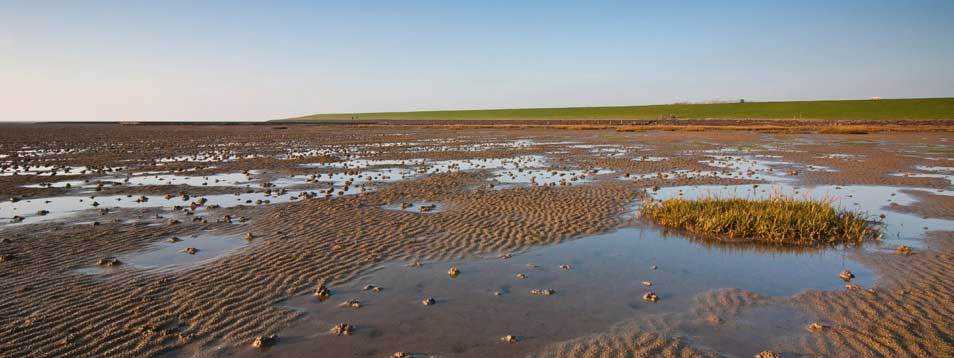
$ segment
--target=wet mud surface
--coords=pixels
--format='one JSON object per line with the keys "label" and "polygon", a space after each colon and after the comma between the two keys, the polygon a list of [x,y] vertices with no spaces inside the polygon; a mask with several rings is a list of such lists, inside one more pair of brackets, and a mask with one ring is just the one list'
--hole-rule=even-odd
{"label": "wet mud surface", "polygon": [[[389,357],[400,351],[414,357],[599,357],[603,356],[748,357],[769,349],[785,357],[856,356],[942,357],[954,354],[951,301],[954,297],[954,215],[954,138],[948,133],[890,133],[859,135],[781,134],[734,131],[678,132],[580,131],[536,128],[506,129],[354,126],[343,132],[341,126],[144,126],[50,125],[5,125],[0,134],[0,286],[5,290],[0,302],[0,356],[268,356]],[[667,231],[637,217],[644,200],[705,195],[758,198],[779,195],[830,200],[836,207],[864,212],[885,226],[882,240],[855,247],[787,248],[723,242]],[[320,301],[313,293],[322,284],[331,295]],[[838,276],[846,269],[855,275],[848,283]],[[910,254],[897,254],[899,244],[911,248]]]}

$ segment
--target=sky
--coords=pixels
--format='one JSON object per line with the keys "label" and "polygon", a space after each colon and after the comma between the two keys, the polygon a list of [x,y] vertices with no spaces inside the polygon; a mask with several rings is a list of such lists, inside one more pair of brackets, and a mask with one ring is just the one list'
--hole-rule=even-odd
{"label": "sky", "polygon": [[827,99],[954,97],[954,0],[858,1],[462,1],[112,1],[0,0],[0,121],[257,121],[320,113],[463,109],[629,105],[745,99],[751,101]]}

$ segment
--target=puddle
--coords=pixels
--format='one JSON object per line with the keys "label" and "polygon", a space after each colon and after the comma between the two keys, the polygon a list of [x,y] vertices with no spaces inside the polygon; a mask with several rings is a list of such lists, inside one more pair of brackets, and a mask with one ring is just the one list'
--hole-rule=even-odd
{"label": "puddle", "polygon": [[537,142],[537,145],[542,145],[540,146],[547,145],[558,145],[560,146],[572,144],[578,144],[581,142],[573,141],[547,141],[543,142]]}
{"label": "puddle", "polygon": [[927,173],[896,173],[892,176],[906,177],[919,178],[930,178],[943,179],[948,181],[952,185],[954,185],[954,174]]}
{"label": "puddle", "polygon": [[774,181],[788,180],[781,171],[776,171],[775,167],[786,166],[791,166],[792,163],[783,161],[759,159],[754,157],[743,157],[722,156],[709,160],[700,161],[701,163],[716,167],[723,168],[724,170],[714,175],[725,178],[748,179]]}
{"label": "puddle", "polygon": [[313,168],[322,168],[357,169],[380,166],[408,166],[419,165],[423,163],[424,159],[396,160],[384,160],[362,159],[356,159],[339,162],[319,163],[311,163],[303,164],[302,167]]}
{"label": "puddle", "polygon": [[[690,156],[702,153],[703,154],[719,155],[734,154],[745,154],[755,152],[764,151],[769,149],[763,146],[740,146],[736,147],[726,147],[714,149],[696,150],[689,150],[684,153]],[[718,145],[718,143],[707,143],[713,145]]]}
{"label": "puddle", "polygon": [[519,139],[510,141],[471,143],[460,143],[462,139],[466,141],[472,138],[448,138],[444,139],[422,140],[408,148],[407,152],[419,153],[430,152],[478,152],[490,150],[511,149],[522,149],[529,148],[538,144],[534,141],[530,139]]}
{"label": "puddle", "polygon": [[[45,157],[62,155],[77,154],[82,153],[87,151],[87,149],[60,149],[56,150],[52,149],[32,149],[29,147],[23,147],[23,149],[16,151],[16,156],[19,157],[33,158],[40,157]],[[5,154],[0,154],[0,158],[5,158],[9,156]]]}
{"label": "puddle", "polygon": [[668,157],[650,156],[640,156],[642,157],[635,158],[632,160],[639,161],[650,161],[655,162],[667,160],[669,159]]}
{"label": "puddle", "polygon": [[438,213],[444,211],[447,205],[437,202],[416,201],[418,202],[412,202],[392,204],[383,206],[384,209],[391,210],[397,210],[418,213],[425,214]]}
{"label": "puddle", "polygon": [[[229,173],[205,176],[156,175],[151,176],[129,177],[128,185],[169,185],[250,187],[267,185],[273,191],[233,194],[221,194],[200,196],[207,200],[204,206],[215,205],[225,208],[243,205],[276,204],[299,199],[300,195],[307,192],[323,198],[332,198],[376,190],[371,184],[391,182],[407,178],[415,173],[408,171],[392,173],[390,169],[349,174],[341,173],[279,178],[273,181],[253,181],[249,175],[260,175],[259,171],[250,171],[248,175],[240,173]],[[0,202],[0,226],[28,224],[68,219],[82,212],[95,209],[120,209],[124,208],[141,209],[157,208],[167,210],[180,206],[186,207],[201,197],[167,197],[163,195],[138,195],[124,194],[99,196],[87,189],[83,194]],[[90,180],[86,181],[68,181],[30,185],[30,187],[64,187],[92,189],[101,183],[105,186],[123,185],[117,181]],[[284,190],[284,188],[307,186],[309,190]]]}
{"label": "puddle", "polygon": [[346,161],[329,163],[315,163],[303,164],[303,167],[323,167],[347,169],[358,169],[371,167],[386,166],[415,167],[415,173],[424,174],[453,171],[463,171],[483,169],[511,169],[544,167],[547,162],[546,157],[538,155],[530,155],[508,158],[472,159],[435,161],[423,159],[395,160],[381,160],[355,159]]}
{"label": "puddle", "polygon": [[505,159],[480,159],[439,161],[427,164],[425,173],[431,173],[455,171],[483,170],[488,169],[512,170],[547,167],[548,163],[546,157],[538,155],[533,155],[529,156],[522,156]]}
{"label": "puddle", "polygon": [[167,174],[155,175],[131,176],[121,180],[128,185],[133,186],[156,185],[177,185],[200,186],[250,186],[252,181],[251,176],[241,173],[223,173],[214,175],[198,176],[187,176]]}
{"label": "puddle", "polygon": [[363,185],[375,183],[386,183],[402,180],[414,175],[414,172],[408,170],[388,169],[383,169],[379,170],[371,170],[358,172],[317,174],[305,176],[285,177],[271,181],[272,184],[278,187],[289,187],[313,184],[311,185],[342,187],[349,186],[349,191],[359,188]]}
{"label": "puddle", "polygon": [[186,162],[226,162],[235,161],[241,159],[251,159],[261,157],[261,155],[252,155],[254,154],[242,155],[236,154],[229,151],[209,151],[211,152],[206,152],[189,155],[181,155],[157,159],[156,162],[160,164]]}
{"label": "puddle", "polygon": [[[241,235],[220,235],[203,234],[178,237],[179,241],[170,242],[168,237],[159,242],[154,243],[147,248],[137,252],[122,255],[115,257],[123,264],[113,267],[107,267],[93,266],[78,269],[74,271],[89,274],[107,274],[130,269],[171,270],[181,269],[209,262],[223,257],[241,248],[248,246],[250,242]],[[193,255],[183,252],[188,248],[198,249]]]}
{"label": "puddle", "polygon": [[954,173],[954,167],[936,166],[929,166],[917,165],[919,166],[914,167],[919,170],[937,172],[949,172]]}
{"label": "puddle", "polygon": [[22,187],[29,188],[74,188],[81,187],[89,185],[95,186],[95,184],[90,184],[93,182],[86,180],[68,180],[66,181],[62,181],[47,183],[41,183],[25,185]]}
{"label": "puddle", "polygon": [[591,182],[595,176],[611,174],[615,172],[604,169],[582,170],[554,170],[545,169],[541,170],[495,170],[493,179],[496,183],[505,184],[504,188],[514,184],[525,185],[572,185],[578,183],[582,183]]}
{"label": "puddle", "polygon": [[628,153],[628,149],[618,148],[607,147],[605,148],[595,148],[590,150],[591,153],[595,153],[599,155],[603,155],[612,157],[615,156],[620,156],[624,155]]}
{"label": "puddle", "polygon": [[572,148],[589,149],[612,148],[619,148],[620,146],[621,145],[611,144],[579,144],[575,145],[571,145],[568,147]]}
{"label": "puddle", "polygon": [[836,153],[832,153],[834,154],[829,154],[817,157],[819,158],[826,159],[854,160],[861,160],[865,159],[865,155],[852,154]]}
{"label": "puddle", "polygon": [[[148,209],[152,208],[166,210],[170,210],[176,206],[182,206],[188,208],[193,201],[199,200],[200,197],[190,197],[186,199],[179,197],[173,197],[167,198],[163,195],[147,195],[143,196],[123,195],[111,195],[109,196],[67,196],[33,199],[27,199],[16,202],[0,202],[0,226],[7,225],[19,225],[67,219],[83,212],[95,209]],[[214,204],[224,208],[246,205],[250,206],[267,203],[283,203],[298,199],[304,191],[290,191],[283,194],[275,193],[271,194],[263,193],[225,194],[201,196],[207,200],[203,207],[196,210],[197,214],[204,214],[204,208]],[[22,221],[13,223],[14,216],[22,216]],[[41,215],[40,211],[47,211]],[[341,195],[352,194],[348,192]],[[350,191],[360,190],[355,188]],[[338,195],[336,191],[333,195]]]}
{"label": "puddle", "polygon": [[[676,235],[668,236],[653,228],[629,228],[615,232],[538,249],[506,259],[501,258],[426,264],[418,269],[399,263],[390,263],[348,285],[332,288],[333,296],[323,303],[309,295],[292,298],[281,305],[308,313],[295,325],[277,334],[283,339],[269,353],[279,356],[300,356],[317,352],[329,356],[381,357],[399,351],[423,353],[427,356],[482,357],[521,356],[548,344],[606,330],[620,321],[683,313],[689,310],[694,297],[705,291],[727,287],[743,288],[768,296],[788,296],[806,289],[843,289],[844,283],[837,275],[842,269],[850,269],[857,277],[852,282],[868,288],[877,280],[871,271],[846,257],[846,249],[799,252],[736,246],[704,245]],[[356,325],[356,332],[350,337],[333,337],[326,332],[338,321]],[[717,342],[726,332],[690,331],[697,340]],[[651,290],[659,294],[659,301],[651,304],[639,298],[649,290],[642,281],[652,281]],[[723,344],[720,348],[725,354],[751,355],[750,351]],[[500,337],[509,334],[521,337],[521,343],[514,345],[502,343]],[[355,309],[338,306],[347,299],[361,300],[362,308]],[[530,289],[551,288],[556,292],[551,296],[531,295]],[[450,266],[458,267],[462,273],[453,280],[445,274]],[[261,353],[240,347],[235,355],[252,357]],[[382,292],[374,293],[361,289],[366,283],[382,287]],[[437,302],[431,306],[423,306],[421,299],[432,296]],[[789,317],[800,320],[794,313],[780,312],[771,318]],[[562,270],[559,265],[571,265],[571,270]],[[516,278],[517,273],[525,273],[526,279]]]}
{"label": "puddle", "polygon": [[[495,170],[494,174],[498,183],[511,184],[531,184],[533,179],[538,179],[538,184],[547,185],[558,183],[564,176],[568,180],[572,177],[582,182],[586,174],[582,171],[575,171],[531,170],[537,168],[545,168],[548,164],[547,157],[540,155],[529,155],[510,158],[472,159],[435,161],[422,159],[400,160],[377,160],[357,159],[332,163],[313,163],[303,165],[307,167],[324,167],[344,169],[352,169],[375,168],[374,171],[361,172],[356,175],[343,173],[318,175],[311,181],[331,181],[339,183],[346,180],[355,180],[353,183],[370,182],[369,178],[390,182],[418,177],[424,175],[453,172],[479,170]],[[302,179],[293,179],[293,183],[304,183]],[[277,180],[276,183],[289,184],[284,180]],[[396,168],[387,166],[401,166]]]}
{"label": "puddle", "polygon": [[831,172],[837,172],[837,170],[833,168],[827,166],[815,165],[805,165],[804,168],[809,171]]}
{"label": "puddle", "polygon": [[952,185],[954,185],[954,167],[938,166],[929,166],[919,165],[914,168],[923,171],[932,172],[930,173],[896,173],[891,175],[904,177],[925,178],[934,178],[947,180]]}
{"label": "puddle", "polygon": [[260,171],[251,171],[247,174],[239,173],[225,173],[201,176],[194,176],[171,174],[164,172],[145,172],[125,177],[107,177],[85,180],[72,180],[25,185],[24,187],[33,188],[94,188],[99,185],[108,186],[151,186],[174,185],[228,187],[226,186],[249,187],[256,183],[252,180],[252,175],[260,174]]}
{"label": "puddle", "polygon": [[[227,173],[203,176],[164,174],[132,176],[124,178],[103,178],[95,180],[80,180],[35,184],[30,187],[51,187],[91,189],[99,186],[183,185],[194,186],[251,187],[255,184],[275,188],[309,189],[320,197],[337,197],[375,190],[373,185],[377,183],[388,183],[435,173],[475,170],[499,169],[497,181],[506,184],[529,184],[554,185],[563,180],[567,183],[590,181],[592,176],[613,173],[605,170],[583,171],[531,171],[547,165],[546,157],[537,155],[500,159],[480,159],[433,161],[400,161],[396,163],[414,164],[417,168],[376,168],[396,162],[359,160],[326,164],[331,166],[350,169],[371,167],[376,169],[354,172],[323,173],[279,178],[269,181],[256,178],[262,171],[251,171],[247,174],[239,173]],[[167,198],[163,195],[119,195],[97,196],[87,189],[83,194],[21,200],[16,202],[0,202],[0,226],[27,224],[68,219],[81,212],[94,209],[132,208],[136,209],[159,208],[167,210],[177,206],[187,206],[197,198],[182,199],[178,197]],[[207,205],[216,205],[227,208],[236,206],[286,202],[297,199],[305,190],[284,192],[278,191],[271,194],[260,192],[253,193],[206,195]],[[511,170],[506,176],[502,170]]]}
{"label": "puddle", "polygon": [[712,159],[699,161],[704,164],[721,169],[722,170],[675,170],[667,172],[659,172],[639,174],[617,177],[624,180],[662,178],[663,179],[675,178],[680,179],[687,179],[705,177],[714,177],[728,179],[736,179],[755,180],[772,182],[789,181],[795,180],[791,171],[782,170],[780,167],[793,168],[810,171],[816,171],[835,172],[833,168],[817,165],[804,165],[797,163],[774,160],[767,160],[763,158],[780,158],[779,156],[763,155],[737,157],[733,156],[719,156]]}
{"label": "puddle", "polygon": [[0,169],[0,176],[30,175],[45,176],[63,176],[82,175],[91,173],[93,172],[86,167],[82,166],[13,166],[7,167],[5,166]]}

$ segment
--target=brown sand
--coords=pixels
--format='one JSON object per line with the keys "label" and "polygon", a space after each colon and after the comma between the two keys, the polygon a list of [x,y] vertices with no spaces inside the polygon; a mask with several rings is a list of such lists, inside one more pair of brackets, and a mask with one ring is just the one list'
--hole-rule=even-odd
{"label": "brown sand", "polygon": [[692,348],[680,339],[666,336],[658,333],[628,330],[624,333],[618,334],[601,334],[584,337],[571,341],[557,344],[529,357],[586,357],[599,358],[622,357],[671,357],[688,358],[717,357],[717,354]]}
{"label": "brown sand", "polygon": [[928,248],[909,256],[903,256],[887,253],[858,258],[877,269],[882,275],[882,282],[875,288],[850,291],[810,291],[793,298],[793,305],[833,323],[832,329],[793,344],[800,350],[828,357],[954,357],[954,325],[951,320],[954,315],[954,282],[950,279],[954,273],[954,232],[933,233]]}
{"label": "brown sand", "polygon": [[917,191],[908,193],[917,198],[918,201],[916,205],[894,206],[893,210],[901,212],[908,212],[923,217],[954,219],[954,201],[950,196],[938,195]]}

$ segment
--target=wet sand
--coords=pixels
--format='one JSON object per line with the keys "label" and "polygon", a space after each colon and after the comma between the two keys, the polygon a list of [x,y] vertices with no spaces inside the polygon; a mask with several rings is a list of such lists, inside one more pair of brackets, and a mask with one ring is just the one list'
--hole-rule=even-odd
{"label": "wet sand", "polygon": [[[954,196],[946,167],[954,166],[954,137],[949,133],[883,133],[862,135],[780,134],[739,131],[675,132],[578,131],[538,128],[518,129],[355,126],[351,128],[291,125],[286,129],[258,126],[8,125],[1,130],[0,221],[0,286],[7,290],[0,299],[0,356],[389,356],[399,350],[419,356],[673,356],[748,357],[767,349],[789,356],[881,356],[942,357],[952,355],[954,227],[950,211]],[[691,193],[703,186],[751,188],[828,191],[844,207],[887,216],[888,234],[879,244],[806,250],[722,244],[662,230],[632,214],[643,198]],[[263,352],[250,347],[255,337],[279,334],[278,344]],[[339,321],[355,326],[353,335],[341,338],[327,333]],[[837,274],[845,268],[855,273],[858,290],[848,290]],[[320,303],[311,293],[319,283],[331,288],[332,298]],[[97,261],[110,256],[123,262],[114,268],[98,267]],[[902,256],[892,252],[899,243],[914,247],[914,255]],[[337,307],[348,298],[362,301],[361,309]],[[828,326],[818,333],[804,329],[814,321]],[[659,294],[655,304],[641,298],[648,290]],[[553,296],[533,295],[531,289],[553,289]],[[462,270],[455,279],[446,274],[452,265]],[[381,293],[362,290],[366,284],[381,286]],[[420,205],[438,204],[433,211],[420,212]],[[179,252],[186,247],[198,248],[196,255]],[[435,305],[422,305],[424,297],[434,297]],[[95,188],[98,181],[123,183]],[[500,340],[514,334],[516,344]]]}

